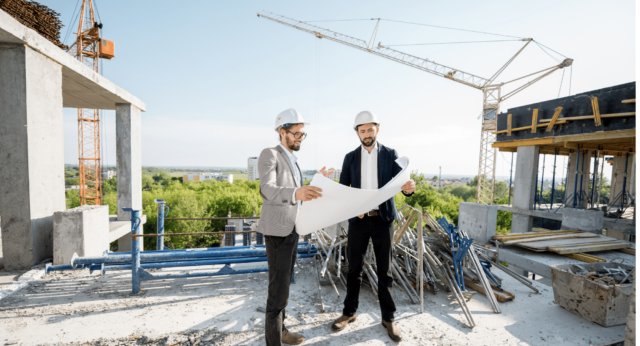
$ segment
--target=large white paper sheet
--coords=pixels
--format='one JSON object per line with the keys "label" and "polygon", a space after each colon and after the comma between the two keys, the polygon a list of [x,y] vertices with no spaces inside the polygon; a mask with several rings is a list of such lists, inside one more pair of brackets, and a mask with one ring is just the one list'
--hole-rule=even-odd
{"label": "large white paper sheet", "polygon": [[327,178],[320,174],[315,174],[309,185],[318,187],[322,189],[322,197],[308,202],[303,202],[297,215],[296,230],[298,234],[305,235],[326,227],[367,212],[371,210],[401,191],[401,187],[410,180],[409,159],[405,157],[400,157],[396,161],[403,170],[384,186],[376,190],[358,189],[345,186]]}

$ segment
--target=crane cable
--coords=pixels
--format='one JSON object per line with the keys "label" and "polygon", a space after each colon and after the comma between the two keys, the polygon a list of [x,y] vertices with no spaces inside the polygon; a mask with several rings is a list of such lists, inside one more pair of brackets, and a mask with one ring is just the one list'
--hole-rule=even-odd
{"label": "crane cable", "polygon": [[78,0],[76,4],[76,8],[75,8],[71,17],[72,19],[69,26],[68,25],[67,30],[64,38],[62,42],[63,42],[63,44],[67,41],[70,35],[71,31],[71,26],[75,23],[78,14],[76,14],[76,11],[79,9],[78,6],[80,2],[80,0]]}

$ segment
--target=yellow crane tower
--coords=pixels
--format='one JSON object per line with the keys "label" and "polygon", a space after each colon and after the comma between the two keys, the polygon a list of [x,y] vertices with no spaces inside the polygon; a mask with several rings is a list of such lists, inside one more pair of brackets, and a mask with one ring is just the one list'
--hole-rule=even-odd
{"label": "yellow crane tower", "polygon": [[[312,34],[320,39],[324,38],[339,43],[442,77],[483,91],[482,120],[478,179],[477,202],[488,205],[493,204],[496,160],[496,149],[491,147],[497,136],[491,132],[496,131],[496,117],[502,102],[554,72],[565,67],[571,66],[573,59],[564,59],[560,64],[516,78],[510,81],[497,83],[496,79],[534,39],[528,38],[521,39],[524,43],[523,47],[510,59],[490,78],[484,78],[425,59],[402,52],[379,44],[375,46],[375,40],[378,30],[380,19],[378,19],[371,38],[369,42],[313,25],[308,23],[268,12],[261,12],[257,16]],[[507,84],[525,79],[526,78],[536,76],[504,94],[501,88]]]}
{"label": "yellow crane tower", "polygon": [[[100,111],[96,109],[78,109],[79,166],[80,205],[102,205],[100,133]],[[98,73],[100,72],[99,58],[110,59],[114,57],[114,42],[99,38],[102,23],[97,23],[94,12],[94,2],[90,0],[83,0],[79,15],[79,20],[76,40],[69,48],[68,52]]]}

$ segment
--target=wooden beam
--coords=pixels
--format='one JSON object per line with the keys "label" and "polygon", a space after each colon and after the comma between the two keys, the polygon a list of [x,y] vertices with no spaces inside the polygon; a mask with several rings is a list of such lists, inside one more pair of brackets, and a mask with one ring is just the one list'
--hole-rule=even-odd
{"label": "wooden beam", "polygon": [[555,142],[553,137],[548,138],[528,139],[524,140],[508,141],[500,142],[496,142],[491,146],[494,148],[512,147],[527,146],[537,145],[552,144]]}
{"label": "wooden beam", "polygon": [[538,109],[534,109],[533,111],[532,120],[532,126],[531,124],[532,133],[536,133],[537,132],[538,118]]}
{"label": "wooden beam", "polygon": [[636,99],[625,99],[627,100],[622,100],[622,103],[625,104],[636,103]]}
{"label": "wooden beam", "polygon": [[[602,114],[601,113],[600,118],[613,118],[620,117],[635,116],[637,112],[625,112],[627,113],[622,113]],[[570,121],[583,120],[587,120],[594,119],[594,115],[589,115],[585,116],[581,116],[569,117],[560,118],[560,120]],[[540,122],[543,123],[551,122],[552,119],[541,119]]]}
{"label": "wooden beam", "polygon": [[512,128],[512,114],[508,114],[507,121],[507,136],[511,136]]}
{"label": "wooden beam", "polygon": [[559,116],[563,108],[561,107],[557,107],[559,108],[556,108],[555,112],[546,130],[546,132],[551,132],[555,124],[557,123],[558,119]]}
{"label": "wooden beam", "polygon": [[[532,129],[532,126],[523,126],[525,127],[513,128],[512,127],[511,132],[521,131],[526,130]],[[508,133],[508,130],[499,130],[501,131],[497,131],[491,132],[494,134],[499,134]],[[556,124],[565,124],[570,122],[568,121],[560,120],[555,123]]]}
{"label": "wooden beam", "polygon": [[565,142],[564,145],[565,148],[577,148],[579,147],[583,149],[600,150],[626,151],[627,152],[635,152],[635,147],[624,147],[612,145],[608,145],[594,144],[588,143],[580,144],[573,142]]}
{"label": "wooden beam", "polygon": [[592,107],[594,114],[595,122],[595,126],[601,126],[601,116],[599,110],[598,101],[597,97],[593,97],[595,98],[591,99]]}
{"label": "wooden beam", "polygon": [[590,133],[564,136],[554,137],[554,143],[567,142],[580,142],[611,139],[618,138],[635,138],[635,129],[624,130],[610,131]]}

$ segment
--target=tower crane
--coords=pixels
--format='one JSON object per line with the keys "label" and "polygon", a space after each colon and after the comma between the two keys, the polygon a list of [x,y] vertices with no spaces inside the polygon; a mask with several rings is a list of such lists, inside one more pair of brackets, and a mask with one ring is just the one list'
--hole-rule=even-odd
{"label": "tower crane", "polygon": [[[102,183],[100,140],[100,111],[96,109],[78,109],[79,169],[80,205],[102,205]],[[79,16],[78,30],[76,40],[69,48],[68,52],[89,67],[99,73],[100,69],[99,58],[110,59],[114,57],[114,42],[99,38],[102,24],[97,22],[95,17],[93,0],[83,0]]]}
{"label": "tower crane", "polygon": [[[573,59],[564,59],[560,64],[505,82],[496,82],[497,78],[534,39],[526,38],[521,40],[525,44],[504,65],[489,78],[485,78],[425,59],[390,48],[379,43],[375,45],[380,19],[378,19],[370,40],[367,41],[316,26],[312,24],[268,12],[260,12],[258,16],[311,34],[320,39],[327,39],[339,43],[433,74],[474,88],[483,92],[482,119],[479,163],[478,168],[478,179],[477,202],[482,204],[489,205],[493,203],[496,160],[496,149],[491,146],[496,140],[496,135],[492,133],[496,128],[496,116],[499,112],[500,104],[514,95],[556,71],[572,65]],[[503,86],[530,77],[534,78],[519,85],[505,94],[501,93]]]}

